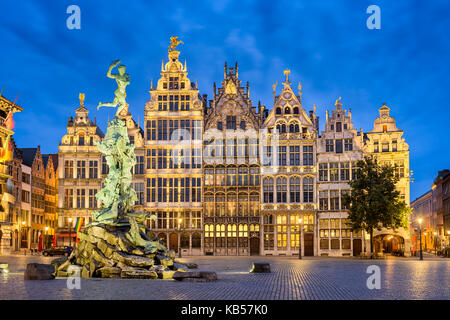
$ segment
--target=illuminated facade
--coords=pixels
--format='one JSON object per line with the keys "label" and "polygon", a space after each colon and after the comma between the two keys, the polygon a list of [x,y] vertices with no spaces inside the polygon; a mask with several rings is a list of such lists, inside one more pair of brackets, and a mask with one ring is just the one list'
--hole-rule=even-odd
{"label": "illuminated facade", "polygon": [[[101,188],[102,183],[101,174],[106,168],[106,163],[102,165],[102,158],[95,144],[95,142],[103,138],[104,135],[98,126],[88,116],[88,111],[84,105],[84,95],[80,94],[80,106],[75,110],[76,118],[70,117],[67,124],[67,134],[63,136],[59,146],[58,157],[59,168],[58,173],[58,234],[57,241],[58,245],[65,245],[74,244],[74,239],[75,235],[73,231],[77,218],[84,217],[87,224],[91,221],[91,213],[100,207],[95,195]],[[74,237],[69,242],[69,236]],[[73,228],[71,232],[69,228]]]}
{"label": "illuminated facade", "polygon": [[[390,116],[390,108],[384,105],[379,110],[379,116],[374,122],[374,129],[366,133],[364,141],[364,154],[371,155],[377,158],[380,165],[387,164],[392,166],[396,166],[396,176],[400,179],[396,186],[401,198],[409,205],[410,201],[410,183],[409,156],[409,147],[403,136],[403,130],[398,129],[394,118]],[[411,240],[409,227],[408,229],[401,228],[396,231],[384,229],[374,231],[374,251],[389,253],[395,250],[404,250],[406,254],[410,254]],[[366,235],[366,247],[370,247],[369,241]]]}
{"label": "illuminated facade", "polygon": [[353,124],[351,110],[342,109],[342,104],[339,98],[335,104],[335,108],[332,112],[330,117],[327,109],[325,127],[318,142],[318,202],[319,206],[318,217],[318,255],[334,256],[351,255],[358,256],[363,250],[362,232],[352,233],[346,222],[348,216],[341,197],[350,191],[349,181],[356,179],[357,161],[363,158],[363,135],[362,130],[358,132]]}
{"label": "illuminated facade", "polygon": [[248,81],[246,88],[242,87],[238,75],[238,65],[229,69],[225,63],[224,72],[224,79],[217,92],[214,83],[214,97],[205,115],[204,152],[203,156],[204,200],[204,254],[225,255],[241,255],[260,254],[261,246],[261,227],[260,204],[261,195],[260,184],[260,166],[258,154],[259,138],[259,132],[263,119],[264,107],[260,106],[258,112],[250,99]]}
{"label": "illuminated facade", "polygon": [[290,70],[285,71],[286,78],[280,95],[276,96],[276,85],[273,86],[274,106],[263,125],[264,132],[262,136],[268,136],[261,143],[263,155],[263,162],[261,172],[261,215],[263,219],[263,240],[262,247],[265,255],[299,255],[299,244],[302,243],[302,255],[311,256],[316,255],[318,245],[314,244],[317,233],[316,226],[317,200],[317,156],[318,119],[315,114],[315,110],[307,114],[303,108],[301,98],[302,93],[300,83],[298,95],[294,93],[289,80]]}
{"label": "illuminated facade", "polygon": [[157,221],[152,223],[152,230],[170,249],[177,251],[181,247],[183,254],[202,254],[202,163],[203,101],[196,86],[189,80],[186,63],[182,64],[179,60],[180,52],[175,49],[176,44],[172,44],[169,50],[169,61],[161,66],[161,76],[155,88],[151,83],[150,99],[145,106],[145,155],[146,159],[145,174],[145,209],[157,215]]}
{"label": "illuminated facade", "polygon": [[13,231],[14,205],[15,199],[13,192],[12,173],[7,162],[13,160],[12,137],[14,133],[13,128],[13,120],[12,122],[13,113],[22,111],[23,109],[14,103],[3,97],[0,92],[0,197],[0,252],[10,252]]}

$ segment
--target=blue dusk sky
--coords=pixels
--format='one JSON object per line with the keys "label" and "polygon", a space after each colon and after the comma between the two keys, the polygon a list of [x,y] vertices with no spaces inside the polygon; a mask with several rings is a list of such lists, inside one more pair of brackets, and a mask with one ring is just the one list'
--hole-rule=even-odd
{"label": "blue dusk sky", "polygon": [[[127,100],[134,118],[143,124],[145,102],[149,99],[150,80],[158,80],[162,59],[166,60],[170,36],[177,35],[185,43],[180,46],[182,62],[186,58],[190,81],[198,80],[200,92],[212,97],[213,82],[219,83],[223,78],[223,66],[226,60],[230,66],[238,60],[240,80],[249,81],[251,99],[272,108],[272,83],[284,81],[283,69],[291,69],[290,79],[296,88],[299,81],[303,84],[303,107],[308,111],[316,103],[322,131],[324,127],[325,109],[334,109],[334,102],[341,95],[344,108],[351,108],[355,127],[370,131],[384,101],[389,107],[410,147],[410,165],[415,181],[411,187],[411,200],[427,191],[438,171],[450,167],[450,93],[449,63],[450,59],[450,5],[448,1],[381,1],[377,0],[343,1],[217,1],[102,1],[34,1],[0,1],[0,89],[5,86],[3,95],[13,101],[19,95],[17,102],[25,110],[15,115],[16,127],[15,139],[19,148],[40,145],[43,153],[57,153],[60,140],[66,131],[67,119],[79,105],[78,94],[84,91],[91,119],[95,117],[105,132],[107,118],[113,116],[114,108],[96,109],[97,102],[112,100],[116,84],[105,76],[109,63],[120,57],[131,77],[131,83],[127,90]],[[77,4],[81,10],[81,30],[69,30],[66,26],[67,6]],[[373,3],[381,7],[381,30],[368,30],[366,8]]]}

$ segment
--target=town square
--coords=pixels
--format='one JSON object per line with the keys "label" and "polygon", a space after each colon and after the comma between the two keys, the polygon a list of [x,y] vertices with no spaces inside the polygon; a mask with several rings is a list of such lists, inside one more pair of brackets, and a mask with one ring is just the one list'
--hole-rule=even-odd
{"label": "town square", "polygon": [[[198,11],[185,3],[99,1],[95,3],[81,0],[74,4],[30,2],[20,11],[15,3],[0,4],[1,36],[5,49],[0,54],[0,264],[0,300],[364,300],[450,300],[450,180],[447,90],[448,79],[450,46],[442,40],[450,24],[443,13],[450,8],[444,1],[412,7],[396,3],[355,4],[349,1],[319,5],[302,1],[199,2]],[[223,310],[184,304],[179,314],[212,316]],[[251,309],[227,307],[226,314],[266,314],[266,305],[251,305]],[[420,14],[436,24],[415,24],[415,17]]]}

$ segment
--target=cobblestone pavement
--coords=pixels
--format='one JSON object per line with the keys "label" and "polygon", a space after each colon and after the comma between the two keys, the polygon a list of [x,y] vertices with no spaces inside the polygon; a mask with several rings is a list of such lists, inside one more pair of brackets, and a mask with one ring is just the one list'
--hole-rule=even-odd
{"label": "cobblestone pavement", "polygon": [[[342,258],[310,257],[302,260],[286,257],[197,257],[181,258],[182,262],[196,262],[199,266],[199,270],[209,270],[218,272],[219,281],[207,283],[177,282],[173,280],[123,280],[101,279],[81,279],[81,290],[67,290],[66,280],[34,281],[23,281],[26,264],[31,262],[48,263],[53,259],[37,256],[12,256],[0,256],[0,262],[10,263],[10,274],[0,276],[0,299],[163,299],[187,299],[191,300],[204,299],[224,300],[245,299],[253,300],[266,299],[286,300],[299,299],[450,299],[450,259],[434,259],[419,261],[414,258],[399,258],[373,261]],[[367,278],[371,275],[366,272],[368,265],[378,265],[381,271],[381,289],[369,290],[366,285]],[[266,261],[271,264],[272,274],[248,274],[252,261]]]}

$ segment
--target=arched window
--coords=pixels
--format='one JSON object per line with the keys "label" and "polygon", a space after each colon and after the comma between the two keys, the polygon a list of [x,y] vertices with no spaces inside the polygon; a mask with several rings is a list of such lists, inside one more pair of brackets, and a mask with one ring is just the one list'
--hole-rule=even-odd
{"label": "arched window", "polygon": [[259,214],[259,203],[260,199],[259,194],[255,193],[251,193],[253,194],[250,194],[250,215],[253,216],[258,216]]}
{"label": "arched window", "polygon": [[300,178],[298,177],[291,177],[290,180],[290,202],[298,203],[301,202],[300,197],[301,192],[300,189]]}
{"label": "arched window", "polygon": [[283,133],[286,133],[286,124],[282,124],[281,127],[281,131],[279,132]]}
{"label": "arched window", "polygon": [[210,194],[205,194],[204,198],[205,206],[205,216],[213,216],[214,214],[214,195]]}
{"label": "arched window", "polygon": [[230,216],[235,216],[236,214],[236,205],[237,199],[236,194],[228,194],[227,197],[227,215]]}
{"label": "arched window", "polygon": [[282,114],[282,111],[280,107],[277,107],[276,110],[276,114],[278,115]]}
{"label": "arched window", "polygon": [[274,201],[274,197],[273,193],[274,189],[273,182],[274,182],[272,177],[271,179],[270,177],[268,178],[264,178],[263,185],[264,199],[264,203],[273,203]]}
{"label": "arched window", "polygon": [[293,110],[293,114],[298,115],[299,113],[299,108],[298,107],[294,107]]}
{"label": "arched window", "polygon": [[248,216],[248,195],[244,193],[242,193],[238,195],[238,212],[239,216]]}
{"label": "arched window", "polygon": [[303,201],[306,203],[312,203],[313,201],[313,178],[311,177],[305,177],[303,180],[303,194],[304,192]]}
{"label": "arched window", "polygon": [[285,111],[284,109],[285,114],[290,114],[290,108],[289,107],[285,107]]}
{"label": "arched window", "polygon": [[225,195],[223,194],[217,194],[216,197],[216,210],[215,215],[218,216],[224,216],[225,214]]}
{"label": "arched window", "polygon": [[277,180],[277,202],[279,203],[283,203],[287,202],[287,179],[284,177],[278,177]]}

